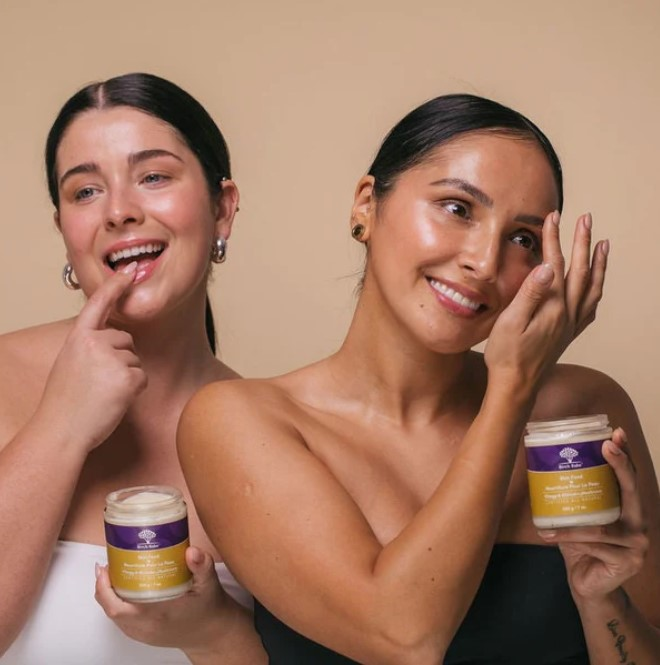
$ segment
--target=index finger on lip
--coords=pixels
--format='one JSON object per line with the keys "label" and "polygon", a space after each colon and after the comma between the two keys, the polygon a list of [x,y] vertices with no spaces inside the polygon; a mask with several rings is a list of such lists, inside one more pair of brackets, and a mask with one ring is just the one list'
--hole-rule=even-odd
{"label": "index finger on lip", "polygon": [[100,329],[104,327],[110,310],[133,282],[138,264],[134,261],[110,277],[97,288],[83,308],[78,316],[77,325],[90,329]]}

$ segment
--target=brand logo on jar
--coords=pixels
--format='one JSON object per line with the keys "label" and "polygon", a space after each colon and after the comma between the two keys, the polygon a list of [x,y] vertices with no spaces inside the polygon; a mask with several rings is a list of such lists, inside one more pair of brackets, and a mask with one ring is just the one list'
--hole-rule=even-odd
{"label": "brand logo on jar", "polygon": [[156,533],[149,529],[144,529],[138,533],[138,537],[144,540],[148,546],[151,542],[156,536]]}
{"label": "brand logo on jar", "polygon": [[573,448],[566,446],[559,452],[559,456],[565,460],[565,463],[560,463],[559,466],[560,469],[573,468],[578,468],[582,467],[582,462],[578,461],[574,461],[579,455],[578,451]]}

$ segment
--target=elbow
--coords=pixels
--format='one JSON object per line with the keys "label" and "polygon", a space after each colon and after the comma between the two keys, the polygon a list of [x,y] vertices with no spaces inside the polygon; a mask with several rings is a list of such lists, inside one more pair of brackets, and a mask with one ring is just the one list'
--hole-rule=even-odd
{"label": "elbow", "polygon": [[442,665],[449,644],[436,632],[431,634],[413,630],[409,630],[404,626],[398,625],[385,632],[381,632],[374,642],[377,646],[370,658],[364,660],[365,665]]}

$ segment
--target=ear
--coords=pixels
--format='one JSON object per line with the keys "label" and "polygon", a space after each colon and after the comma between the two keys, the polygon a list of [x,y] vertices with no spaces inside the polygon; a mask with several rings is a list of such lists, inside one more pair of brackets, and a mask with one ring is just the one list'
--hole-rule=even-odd
{"label": "ear", "polygon": [[235,215],[238,210],[240,195],[236,184],[231,180],[225,180],[221,182],[221,189],[216,196],[214,202],[215,226],[215,237],[222,237],[226,240],[230,237]]}
{"label": "ear", "polygon": [[374,192],[375,179],[372,175],[362,176],[357,185],[355,192],[351,216],[351,229],[358,224],[364,226],[364,231],[360,237],[360,242],[368,242],[375,219],[376,203]]}
{"label": "ear", "polygon": [[61,227],[59,213],[56,209],[53,214],[53,220],[55,225],[57,229],[61,232]]}

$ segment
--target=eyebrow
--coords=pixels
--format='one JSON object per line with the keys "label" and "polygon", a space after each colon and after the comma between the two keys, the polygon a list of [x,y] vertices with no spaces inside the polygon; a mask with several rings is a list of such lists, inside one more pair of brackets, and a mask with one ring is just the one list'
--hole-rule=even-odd
{"label": "eyebrow", "polygon": [[[147,149],[130,154],[128,160],[130,166],[134,166],[137,164],[150,159],[160,157],[171,157],[181,162],[184,162],[179,156],[169,151],[162,149]],[[87,162],[78,165],[67,170],[62,176],[59,181],[60,188],[67,179],[77,174],[99,173],[100,169],[97,163],[93,162]]]}
{"label": "eyebrow", "polygon": [[[471,196],[481,204],[488,208],[492,208],[494,202],[487,194],[467,181],[457,178],[445,178],[431,183],[432,186],[443,185],[454,187],[463,191]],[[538,226],[542,227],[544,223],[544,219],[538,216],[529,214],[520,214],[515,217],[514,221],[533,226]]]}
{"label": "eyebrow", "polygon": [[76,174],[95,173],[99,172],[99,168],[97,164],[93,162],[86,163],[80,164],[66,171],[62,176],[59,181],[59,187],[61,188],[66,180]]}
{"label": "eyebrow", "polygon": [[432,186],[439,185],[445,185],[457,188],[465,192],[470,195],[483,205],[489,208],[493,207],[493,200],[481,190],[465,180],[456,178],[445,178],[431,183]]}
{"label": "eyebrow", "polygon": [[162,149],[148,149],[133,153],[129,157],[129,164],[133,166],[139,163],[153,158],[162,157],[171,157],[181,162],[184,162],[179,156],[169,151]]}

